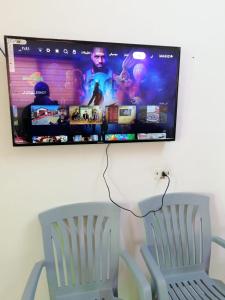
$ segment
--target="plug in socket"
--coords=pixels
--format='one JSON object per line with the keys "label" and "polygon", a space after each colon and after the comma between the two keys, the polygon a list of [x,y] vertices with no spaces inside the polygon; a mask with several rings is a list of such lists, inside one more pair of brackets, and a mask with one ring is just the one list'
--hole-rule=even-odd
{"label": "plug in socket", "polygon": [[166,175],[170,176],[170,172],[171,173],[169,169],[159,169],[155,170],[154,176],[155,180],[158,180],[166,178],[167,177],[163,176],[163,171]]}

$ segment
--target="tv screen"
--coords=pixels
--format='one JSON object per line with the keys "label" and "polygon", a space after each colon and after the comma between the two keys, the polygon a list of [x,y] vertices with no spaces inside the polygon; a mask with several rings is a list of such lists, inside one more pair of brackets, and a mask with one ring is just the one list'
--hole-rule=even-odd
{"label": "tv screen", "polygon": [[17,146],[26,145],[40,145],[131,142],[158,141],[168,141],[175,140],[176,117],[180,53],[180,47],[154,46],[131,44],[63,40],[5,36],[10,100],[13,145]]}

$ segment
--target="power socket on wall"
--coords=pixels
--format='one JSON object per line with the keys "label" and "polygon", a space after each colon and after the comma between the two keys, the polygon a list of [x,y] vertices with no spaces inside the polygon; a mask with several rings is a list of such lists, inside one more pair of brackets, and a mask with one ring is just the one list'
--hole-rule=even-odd
{"label": "power socket on wall", "polygon": [[171,170],[167,168],[162,168],[160,169],[156,169],[154,172],[154,179],[157,180],[164,179],[167,177],[163,176],[163,171],[166,175],[171,176]]}

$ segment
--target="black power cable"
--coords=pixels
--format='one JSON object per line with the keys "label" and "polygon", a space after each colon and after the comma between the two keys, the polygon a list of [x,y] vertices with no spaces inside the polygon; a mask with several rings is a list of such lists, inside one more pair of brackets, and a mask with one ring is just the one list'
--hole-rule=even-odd
{"label": "black power cable", "polygon": [[151,210],[146,213],[147,214],[142,215],[138,215],[136,214],[131,210],[124,207],[123,207],[114,201],[111,196],[111,192],[105,176],[107,170],[109,165],[108,149],[110,145],[109,143],[106,148],[106,156],[107,160],[105,169],[103,173],[103,178],[105,182],[107,188],[110,201],[118,207],[124,210],[129,212],[135,216],[135,217],[140,218],[144,218],[150,214],[150,213],[154,213],[160,211],[162,208],[164,204],[164,198],[166,194],[170,184],[170,178],[164,171],[162,174],[163,177],[167,177],[168,181],[167,186],[164,193],[162,197],[162,201],[161,205],[158,209],[154,210]]}
{"label": "black power cable", "polygon": [[4,55],[2,56],[6,57],[6,55],[0,46],[0,52]]}

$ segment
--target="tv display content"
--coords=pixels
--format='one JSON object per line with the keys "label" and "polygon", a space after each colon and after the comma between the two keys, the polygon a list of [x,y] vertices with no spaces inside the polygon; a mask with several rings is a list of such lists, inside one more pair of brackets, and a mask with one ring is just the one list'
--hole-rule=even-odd
{"label": "tv display content", "polygon": [[5,44],[7,61],[13,142],[13,146],[36,145],[70,144],[161,141],[175,140],[177,102],[180,52],[180,47],[151,46],[132,44],[61,40],[23,37],[5,36]]}

